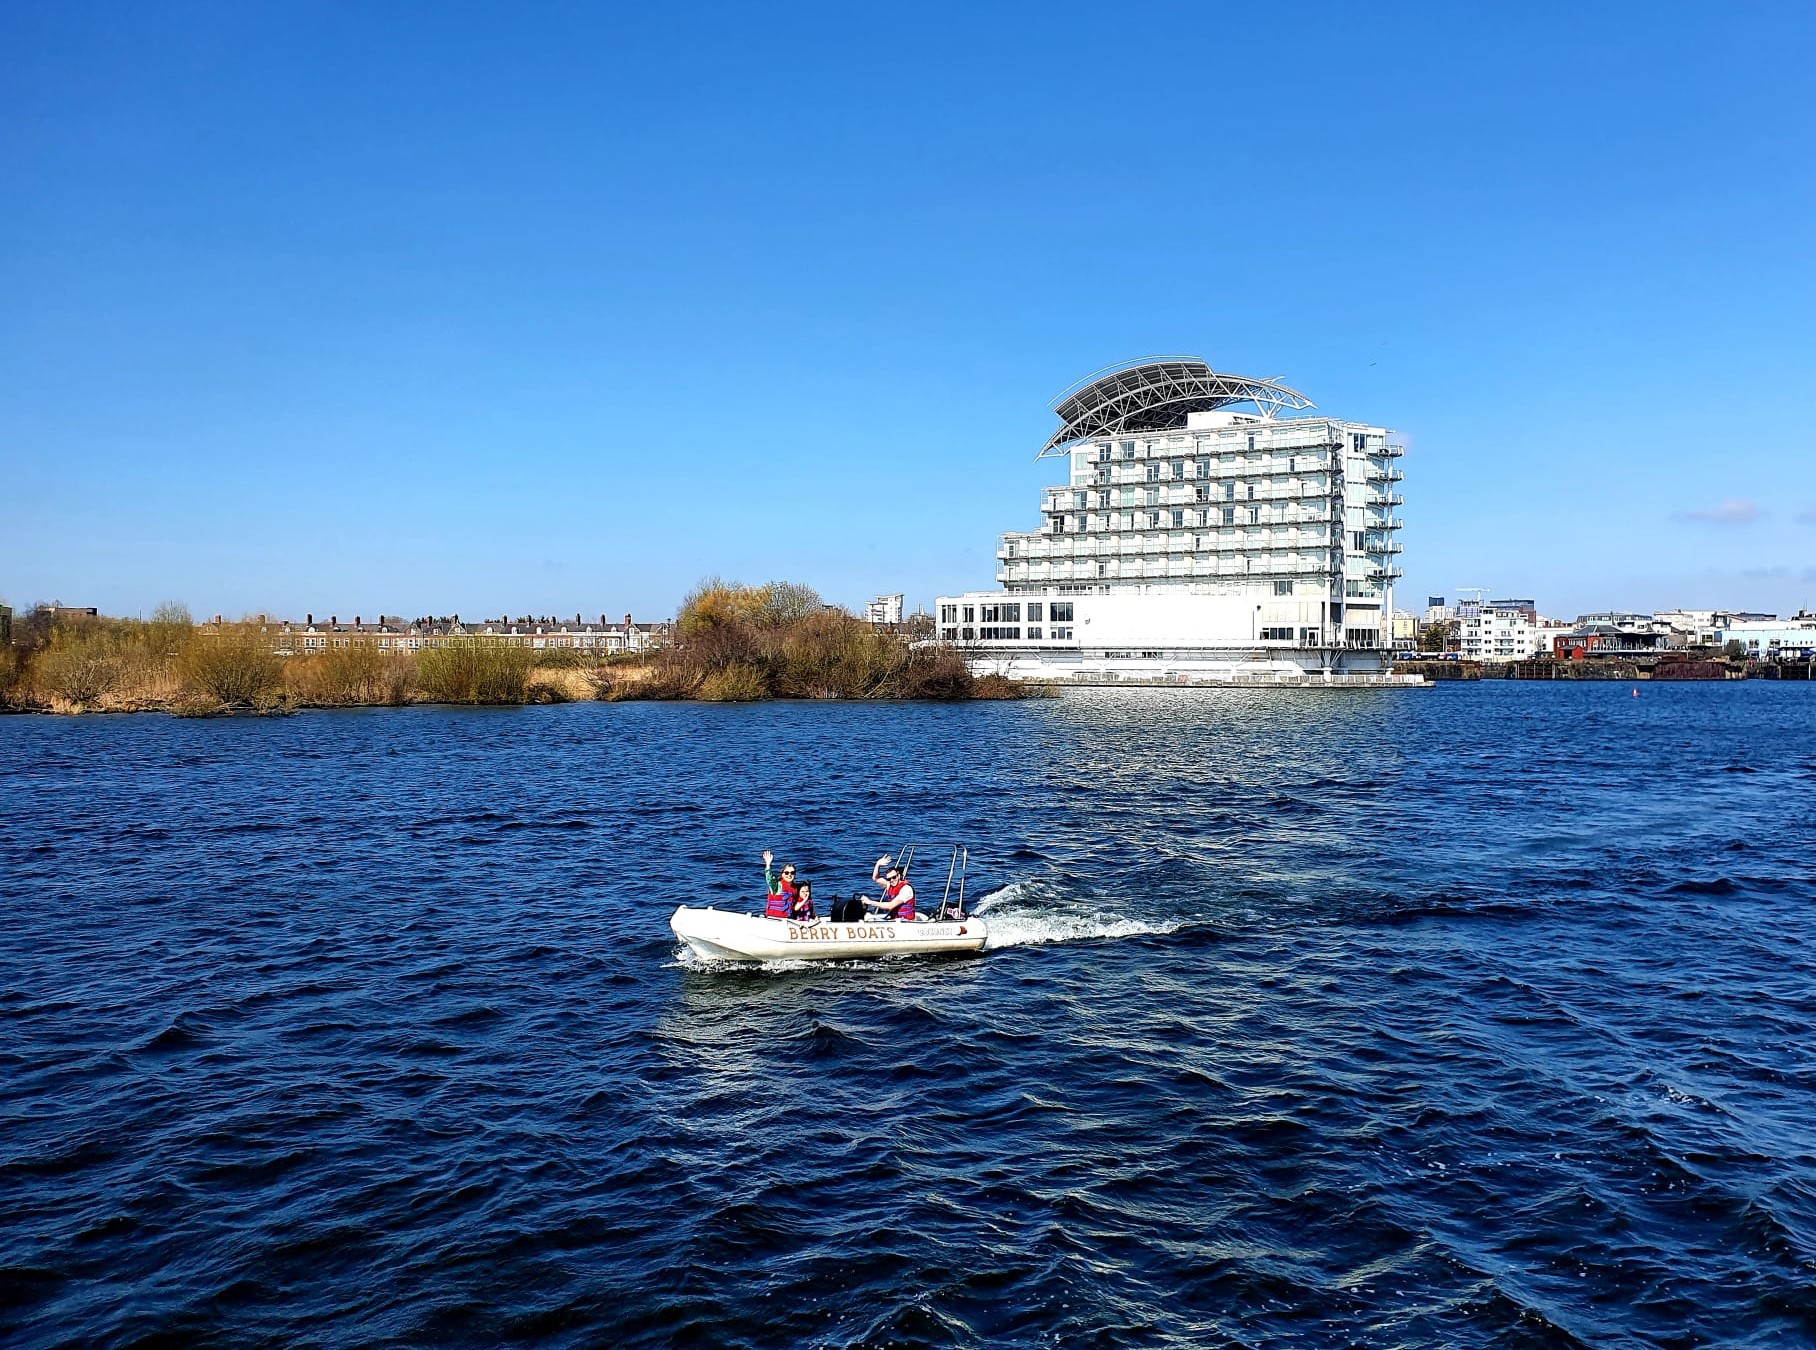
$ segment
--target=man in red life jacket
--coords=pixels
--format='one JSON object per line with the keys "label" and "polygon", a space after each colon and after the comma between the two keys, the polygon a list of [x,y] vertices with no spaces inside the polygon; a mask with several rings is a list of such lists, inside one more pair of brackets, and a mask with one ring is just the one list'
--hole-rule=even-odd
{"label": "man in red life jacket", "polygon": [[881,921],[914,922],[916,918],[914,890],[899,867],[893,865],[889,855],[883,855],[873,867],[872,881],[883,887],[883,899],[876,901],[865,899],[864,904],[875,912],[868,917]]}
{"label": "man in red life jacket", "polygon": [[796,867],[791,863],[783,865],[779,880],[772,874],[773,853],[766,849],[762,855],[765,868],[766,906],[764,916],[774,918],[790,918],[794,912],[796,899]]}

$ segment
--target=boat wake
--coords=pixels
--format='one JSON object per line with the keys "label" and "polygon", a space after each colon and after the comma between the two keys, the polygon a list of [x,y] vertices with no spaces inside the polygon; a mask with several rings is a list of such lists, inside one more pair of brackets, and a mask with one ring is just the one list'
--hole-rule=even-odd
{"label": "boat wake", "polygon": [[1129,916],[1110,908],[1059,894],[1049,883],[1017,881],[974,902],[971,910],[985,919],[988,925],[987,950],[1019,946],[1112,939],[1172,933],[1182,926],[1181,921],[1149,919]]}

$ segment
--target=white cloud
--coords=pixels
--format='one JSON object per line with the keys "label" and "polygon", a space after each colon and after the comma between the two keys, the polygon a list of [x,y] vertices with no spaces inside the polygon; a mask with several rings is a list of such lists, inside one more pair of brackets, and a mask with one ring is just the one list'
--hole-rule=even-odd
{"label": "white cloud", "polygon": [[1743,499],[1728,499],[1714,507],[1689,510],[1676,513],[1676,520],[1728,525],[1749,525],[1761,518],[1764,513],[1757,503]]}

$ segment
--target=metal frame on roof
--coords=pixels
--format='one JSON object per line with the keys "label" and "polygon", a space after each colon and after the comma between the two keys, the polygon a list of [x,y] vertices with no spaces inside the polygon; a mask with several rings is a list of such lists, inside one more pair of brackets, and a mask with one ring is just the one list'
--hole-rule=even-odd
{"label": "metal frame on roof", "polygon": [[1077,441],[1106,435],[1185,428],[1188,414],[1250,402],[1264,418],[1271,419],[1283,408],[1301,411],[1315,406],[1309,399],[1275,379],[1259,379],[1216,372],[1200,358],[1186,356],[1147,357],[1097,372],[1065,391],[1053,406],[1063,425],[1048,439],[1036,458],[1058,454]]}

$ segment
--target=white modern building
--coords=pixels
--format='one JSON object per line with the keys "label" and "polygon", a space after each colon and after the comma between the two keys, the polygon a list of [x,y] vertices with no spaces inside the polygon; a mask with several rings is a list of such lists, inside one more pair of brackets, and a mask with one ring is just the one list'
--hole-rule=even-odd
{"label": "white modern building", "polygon": [[1041,528],[1004,534],[997,554],[1000,589],[942,597],[937,602],[937,637],[968,649],[974,667],[1030,678],[1099,682],[1124,680],[1378,683],[1388,679],[1392,583],[1399,575],[1400,447],[1383,427],[1317,416],[1309,399],[1278,382],[1219,373],[1197,358],[1159,358],[1110,369],[1067,391],[1054,406],[1061,422],[1039,454],[1067,462],[1067,482],[1044,491]]}
{"label": "white modern building", "polygon": [[1493,601],[1472,607],[1473,611],[1459,616],[1459,653],[1463,658],[1492,662],[1506,662],[1526,660],[1550,651],[1551,625],[1541,623],[1530,601]]}
{"label": "white modern building", "polygon": [[904,592],[877,596],[865,607],[864,618],[867,623],[878,625],[893,625],[902,623],[905,596]]}

